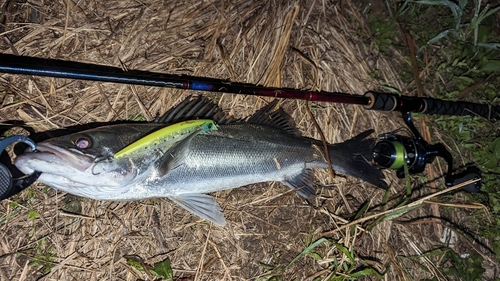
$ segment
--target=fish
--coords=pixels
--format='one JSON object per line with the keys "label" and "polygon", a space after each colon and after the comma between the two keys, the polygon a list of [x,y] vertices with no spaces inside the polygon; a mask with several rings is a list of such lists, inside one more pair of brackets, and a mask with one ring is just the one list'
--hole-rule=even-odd
{"label": "fish", "polygon": [[[185,100],[152,123],[131,123],[107,125],[38,142],[35,152],[29,149],[15,158],[14,165],[24,173],[41,172],[38,181],[58,190],[79,196],[97,200],[118,201],[129,201],[153,198],[167,198],[193,214],[221,226],[226,226],[226,220],[217,201],[209,193],[270,181],[280,182],[294,190],[306,200],[315,197],[314,182],[314,169],[329,169],[322,141],[301,136],[291,116],[278,106],[278,100],[269,103],[245,119],[237,119],[227,115],[214,103],[204,96]],[[368,130],[344,142],[327,145],[332,167],[335,171],[358,178],[376,187],[388,188],[380,169],[370,163],[375,138],[367,138],[374,130]],[[216,128],[208,130],[192,128],[177,134],[171,133],[160,142],[148,142],[136,147],[135,142],[155,133],[172,124],[197,119],[213,120]],[[113,156],[126,147],[135,147],[120,157]]]}

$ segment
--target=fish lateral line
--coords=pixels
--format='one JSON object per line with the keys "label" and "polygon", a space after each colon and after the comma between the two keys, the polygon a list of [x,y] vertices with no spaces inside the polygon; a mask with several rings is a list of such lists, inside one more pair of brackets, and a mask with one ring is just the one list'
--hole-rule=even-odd
{"label": "fish lateral line", "polygon": [[189,134],[197,130],[201,130],[201,133],[217,130],[217,126],[213,120],[207,119],[198,119],[194,120],[189,120],[173,124],[165,127],[147,135],[132,143],[123,148],[114,154],[113,159],[119,159],[138,151],[149,147],[155,145],[160,142],[168,140],[180,135]]}

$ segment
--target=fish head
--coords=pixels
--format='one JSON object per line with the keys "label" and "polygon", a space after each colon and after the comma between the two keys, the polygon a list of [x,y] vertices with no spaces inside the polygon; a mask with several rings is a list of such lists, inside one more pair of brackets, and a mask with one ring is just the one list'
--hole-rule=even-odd
{"label": "fish head", "polygon": [[37,144],[37,150],[33,152],[29,149],[15,159],[14,164],[21,171],[26,174],[30,174],[36,171],[42,172],[38,180],[56,189],[80,196],[96,199],[105,199],[117,194],[126,192],[137,174],[137,168],[128,158],[120,159],[114,159],[113,154],[125,146],[128,140],[134,138],[142,132],[135,130],[133,126],[114,125],[116,126],[106,126],[50,139]]}

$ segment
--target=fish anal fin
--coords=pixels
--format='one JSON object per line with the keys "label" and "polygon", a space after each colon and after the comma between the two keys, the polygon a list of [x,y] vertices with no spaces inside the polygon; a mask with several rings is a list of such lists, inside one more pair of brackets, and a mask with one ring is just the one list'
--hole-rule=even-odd
{"label": "fish anal fin", "polygon": [[250,117],[247,121],[248,123],[253,124],[265,125],[279,129],[283,130],[291,134],[299,136],[301,134],[296,127],[293,118],[281,108],[278,105],[278,100],[274,100],[265,106],[260,109]]}
{"label": "fish anal fin", "polygon": [[214,223],[220,226],[225,226],[226,222],[225,218],[221,210],[219,205],[212,196],[204,194],[184,194],[180,195],[174,196],[169,196],[168,198],[186,210],[199,217],[205,219]]}
{"label": "fish anal fin", "polygon": [[281,182],[294,190],[296,190],[299,195],[307,199],[309,199],[317,194],[311,184],[314,182],[314,171],[311,169],[304,169],[302,172],[292,177],[286,179]]}

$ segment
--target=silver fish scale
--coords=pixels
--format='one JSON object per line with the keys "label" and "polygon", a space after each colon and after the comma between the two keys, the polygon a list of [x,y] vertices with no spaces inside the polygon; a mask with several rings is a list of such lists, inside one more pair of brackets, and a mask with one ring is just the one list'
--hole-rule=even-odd
{"label": "silver fish scale", "polygon": [[190,192],[194,189],[203,189],[203,192],[209,192],[231,188],[236,181],[242,185],[273,180],[280,181],[300,174],[304,168],[324,167],[325,163],[315,152],[311,142],[305,139],[292,136],[283,131],[266,126],[247,124],[230,125],[220,126],[218,130],[194,137],[187,148],[185,153],[175,167],[160,180],[174,188],[179,184],[183,186],[191,185]]}

